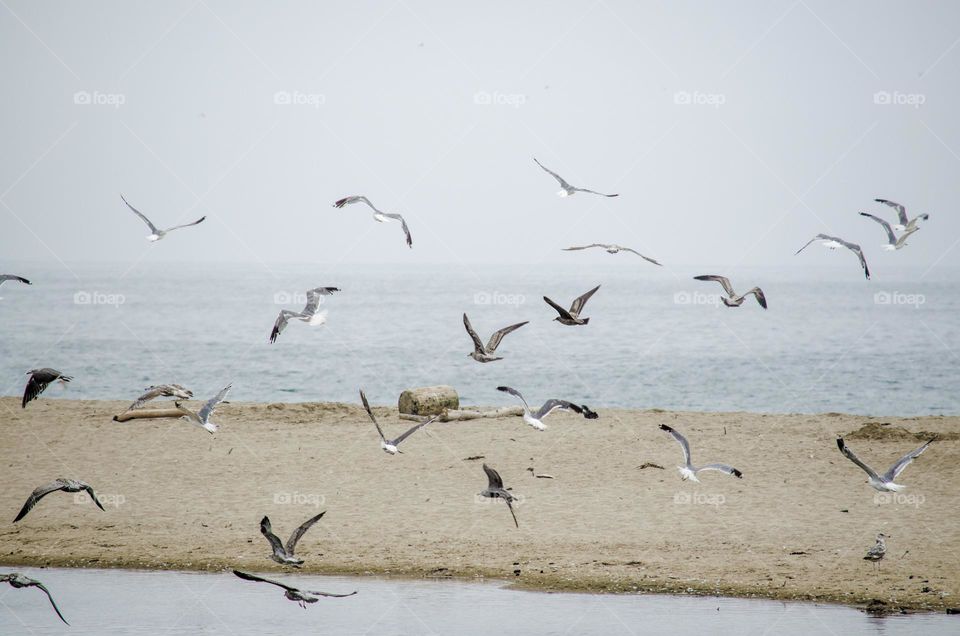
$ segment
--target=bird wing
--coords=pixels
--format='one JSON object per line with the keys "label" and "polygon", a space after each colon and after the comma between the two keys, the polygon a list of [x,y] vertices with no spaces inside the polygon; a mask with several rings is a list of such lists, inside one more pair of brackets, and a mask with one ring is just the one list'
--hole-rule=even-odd
{"label": "bird wing", "polygon": [[691,460],[689,444],[686,438],[681,434],[669,426],[664,424],[660,424],[659,428],[670,433],[677,442],[681,445],[683,452],[685,464],[689,467],[691,464]]}
{"label": "bird wing", "polygon": [[560,306],[549,298],[545,296],[542,298],[552,307],[559,313],[560,317],[567,319],[573,319],[573,316],[564,308]]}
{"label": "bird wing", "polygon": [[573,189],[580,192],[584,192],[606,197],[618,197],[620,194],[608,194],[602,193],[588,189],[575,187]]}
{"label": "bird wing", "polygon": [[31,375],[27,383],[22,400],[22,408],[25,408],[26,404],[35,399],[40,395],[55,378],[51,379],[45,379],[49,376],[38,372]]}
{"label": "bird wing", "polygon": [[383,216],[400,221],[404,232],[406,237],[406,242],[408,247],[412,248],[412,237],[406,222],[402,215],[395,213],[383,213]]}
{"label": "bird wing", "polygon": [[228,384],[215,396],[207,401],[199,411],[197,414],[203,422],[206,422],[215,409],[223,400],[232,387],[232,384]]}
{"label": "bird wing", "polygon": [[62,480],[58,479],[51,483],[38,487],[31,493],[13,522],[15,523],[25,517],[42,498],[51,493],[63,489],[65,484]]}
{"label": "bird wing", "polygon": [[341,208],[348,205],[362,202],[375,211],[382,214],[364,195],[355,195],[346,197],[339,200],[334,203],[334,207]]}
{"label": "bird wing", "polygon": [[842,242],[843,245],[855,253],[858,257],[866,279],[870,280],[870,274],[867,263],[861,248],[859,245],[843,241]]}
{"label": "bird wing", "polygon": [[281,310],[274,325],[269,338],[270,343],[274,343],[278,337],[286,327],[290,318],[302,315],[290,310]]}
{"label": "bird wing", "polygon": [[886,480],[891,481],[897,477],[912,461],[921,455],[934,440],[933,438],[916,449],[907,454],[902,457],[888,469],[884,476]]}
{"label": "bird wing", "polygon": [[177,229],[180,229],[200,224],[204,221],[206,217],[204,216],[199,219],[193,222],[174,226],[165,231],[169,233]]}
{"label": "bird wing", "polygon": [[497,489],[503,489],[503,484],[502,479],[497,471],[484,463],[483,465],[483,469],[488,478],[488,489],[492,490]]}
{"label": "bird wing", "polygon": [[901,247],[905,242],[908,237],[920,229],[915,225],[911,226],[896,240],[895,247]]}
{"label": "bird wing", "polygon": [[795,253],[795,255],[800,253],[807,247],[814,242],[818,240],[835,240],[839,241],[840,240],[821,233],[817,235],[809,241]]}
{"label": "bird wing", "polygon": [[127,206],[129,208],[148,225],[152,233],[157,234],[161,231],[147,218],[147,217],[138,210],[131,205],[121,194],[121,197],[123,201]]}
{"label": "bird wing", "polygon": [[852,450],[847,447],[842,437],[837,437],[837,443],[838,447],[844,456],[857,465],[862,469],[872,478],[880,481],[879,475],[869,466],[862,461],[854,454]]}
{"label": "bird wing", "polygon": [[91,498],[96,505],[103,511],[106,511],[96,495],[94,489],[88,484],[82,483],[83,488]]}
{"label": "bird wing", "polygon": [[579,315],[586,303],[600,287],[599,285],[575,299],[571,305],[569,313],[575,315]]}
{"label": "bird wing", "polygon": [[524,398],[520,392],[516,390],[511,387],[505,386],[498,386],[497,390],[507,393],[514,396],[518,398],[522,401],[527,412],[530,412],[529,406]]}
{"label": "bird wing", "polygon": [[519,526],[510,498],[504,498],[504,499],[513,518],[516,527],[519,528]]}
{"label": "bird wing", "polygon": [[897,242],[897,237],[889,223],[883,219],[871,214],[864,212],[859,212],[861,216],[867,217],[879,223],[885,230],[890,244],[894,246]]}
{"label": "bird wing", "polygon": [[307,590],[307,592],[313,595],[325,597],[334,597],[336,598],[352,596],[357,594],[357,590],[346,594],[338,594],[319,591],[311,590]]}
{"label": "bird wing", "polygon": [[142,407],[145,403],[162,395],[166,395],[165,390],[167,385],[163,385],[159,386],[150,387],[141,395],[128,407],[128,411]]}
{"label": "bird wing", "polygon": [[273,533],[271,524],[268,517],[264,516],[261,521],[260,526],[261,533],[268,541],[274,554],[281,557],[285,555],[284,550],[281,540]]}
{"label": "bird wing", "polygon": [[240,578],[251,581],[268,583],[282,588],[289,591],[300,591],[298,589],[279,582],[268,579],[247,573],[236,570],[233,570],[233,573]]}
{"label": "bird wing", "polygon": [[534,157],[533,160],[545,171],[554,177],[560,184],[564,189],[570,188],[573,189],[572,186],[556,173],[547,168],[542,164]]}
{"label": "bird wing", "polygon": [[386,442],[386,439],[382,430],[372,411],[365,394],[361,388],[360,392],[360,396],[364,407],[370,418],[375,425],[380,437],[382,441]]}
{"label": "bird wing", "polygon": [[652,258],[646,256],[635,250],[631,248],[626,248],[626,247],[622,249],[621,247],[622,251],[626,251],[631,252],[639,256],[649,262],[656,265],[661,266],[663,265]]}
{"label": "bird wing", "polygon": [[706,281],[714,281],[720,283],[729,297],[733,298],[736,294],[728,278],[718,275],[701,275],[693,277],[695,280]]}
{"label": "bird wing", "polygon": [[398,446],[402,441],[421,428],[435,421],[439,418],[439,415],[432,417],[429,419],[415,425],[410,428],[394,440],[392,442],[393,446]]}
{"label": "bird wing", "polygon": [[323,511],[307,520],[294,531],[289,538],[286,544],[286,550],[289,555],[293,556],[296,545],[302,536],[320,519],[324,516],[326,511]]}
{"label": "bird wing", "polygon": [[875,199],[875,201],[886,205],[895,209],[897,213],[901,225],[907,226],[908,222],[907,214],[904,206],[898,203],[884,199]]}
{"label": "bird wing", "polygon": [[341,291],[340,288],[332,287],[319,287],[306,291],[308,300],[302,313],[303,315],[312,316],[317,312],[322,296],[331,295],[335,292]]}
{"label": "bird wing", "polygon": [[713,470],[719,471],[742,479],[742,475],[741,471],[728,465],[717,463],[709,464],[699,467],[698,471]]}
{"label": "bird wing", "polygon": [[465,312],[463,315],[463,322],[467,332],[473,341],[476,353],[481,354],[486,353],[482,342],[478,335],[473,328]]}
{"label": "bird wing", "polygon": [[56,604],[52,596],[49,591],[40,581],[32,580],[30,585],[38,588],[44,592],[47,596],[53,608],[60,618],[65,624],[69,625]]}
{"label": "bird wing", "polygon": [[506,335],[527,324],[530,321],[525,321],[523,322],[514,324],[499,330],[493,333],[488,341],[486,348],[487,352],[492,353],[496,350],[502,340]]}
{"label": "bird wing", "polygon": [[750,290],[744,294],[744,296],[752,294],[754,295],[760,305],[765,309],[767,309],[767,302],[764,293],[759,287],[755,287]]}
{"label": "bird wing", "polygon": [[534,416],[535,418],[539,420],[545,417],[557,409],[572,410],[578,413],[582,413],[582,409],[579,406],[567,401],[558,399],[548,399],[541,407]]}
{"label": "bird wing", "polygon": [[600,247],[606,249],[612,246],[607,245],[594,243],[589,245],[579,246],[572,246],[567,248],[563,248],[564,251],[582,250],[596,247]]}
{"label": "bird wing", "polygon": [[33,284],[27,279],[17,275],[5,274],[0,274],[0,283],[9,280],[14,280],[28,285]]}

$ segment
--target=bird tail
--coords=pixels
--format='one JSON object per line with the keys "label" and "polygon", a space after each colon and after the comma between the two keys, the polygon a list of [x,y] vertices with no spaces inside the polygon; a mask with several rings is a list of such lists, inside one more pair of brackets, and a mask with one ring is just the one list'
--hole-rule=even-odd
{"label": "bird tail", "polygon": [[589,323],[590,319],[589,317],[583,319],[583,324],[585,325]]}
{"label": "bird tail", "polygon": [[208,421],[208,422],[201,424],[202,428],[203,428],[212,434],[218,430],[218,425]]}

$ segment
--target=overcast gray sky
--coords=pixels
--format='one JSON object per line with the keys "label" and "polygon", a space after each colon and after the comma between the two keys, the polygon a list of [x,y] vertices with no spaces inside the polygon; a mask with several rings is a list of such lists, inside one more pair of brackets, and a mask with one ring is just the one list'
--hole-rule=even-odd
{"label": "overcast gray sky", "polygon": [[[805,266],[833,261],[821,251],[793,258],[793,252],[819,231],[862,243],[870,256],[925,269],[960,264],[958,205],[960,201],[960,3],[948,2],[759,1],[755,2],[427,2],[423,1],[260,3],[205,0],[158,2],[49,2],[1,0],[0,21],[4,150],[0,157],[0,263],[16,259],[153,261],[482,262],[570,261],[560,246],[605,240],[634,246],[666,263]],[[856,212],[865,210],[893,217],[874,197],[895,199],[932,218],[907,249],[891,255],[881,253],[882,229]],[[380,208],[407,214],[415,249],[406,250],[399,227],[377,225],[362,207],[334,210],[330,202],[349,194],[367,194]],[[162,227],[208,215],[206,223],[149,246],[146,227],[122,206],[120,192]],[[576,185],[622,193],[618,199],[556,197],[557,184],[532,162],[533,155]]]}

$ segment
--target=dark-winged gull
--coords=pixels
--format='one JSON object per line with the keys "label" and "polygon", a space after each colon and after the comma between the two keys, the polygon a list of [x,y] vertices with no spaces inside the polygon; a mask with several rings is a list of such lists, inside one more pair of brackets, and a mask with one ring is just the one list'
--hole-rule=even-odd
{"label": "dark-winged gull", "polygon": [[301,607],[306,608],[306,603],[314,603],[318,601],[318,597],[332,597],[339,598],[351,596],[358,593],[355,591],[345,594],[338,594],[309,590],[303,590],[275,581],[233,569],[233,573],[238,577],[245,580],[257,582],[262,582],[277,586],[285,590],[284,595],[287,599],[297,602]]}
{"label": "dark-winged gull", "polygon": [[519,525],[511,503],[516,499],[510,492],[503,487],[503,482],[498,472],[484,463],[483,469],[488,478],[488,487],[483,491],[478,494],[481,496],[494,499],[499,498],[505,501],[509,509],[517,528]]}
{"label": "dark-winged gull", "polygon": [[310,326],[319,326],[326,322],[327,311],[318,311],[322,296],[330,295],[341,290],[336,287],[319,287],[307,291],[307,302],[302,312],[296,312],[289,310],[281,310],[274,325],[269,338],[270,343],[274,343],[279,335],[283,332],[291,318],[299,320],[306,323]]}
{"label": "dark-winged gull", "polygon": [[145,238],[149,241],[154,242],[163,238],[169,233],[175,230],[197,225],[206,220],[204,216],[193,222],[176,226],[163,230],[154,225],[145,215],[131,205],[121,194],[121,198],[126,205],[131,210],[147,224],[152,233]]}
{"label": "dark-winged gull", "polygon": [[860,215],[872,219],[883,227],[886,233],[888,240],[887,244],[882,245],[884,249],[890,251],[898,250],[906,245],[906,240],[910,235],[919,230],[915,225],[910,229],[903,232],[902,236],[897,237],[891,225],[886,221],[874,215],[864,212],[860,212]]}
{"label": "dark-winged gull", "polygon": [[193,397],[193,392],[178,384],[163,384],[161,385],[154,385],[146,388],[142,394],[128,407],[128,411],[140,408],[146,403],[158,397],[172,397],[182,399],[189,399]]}
{"label": "dark-winged gull", "polygon": [[296,544],[300,539],[317,521],[323,517],[326,511],[323,511],[307,520],[292,533],[285,546],[273,532],[269,518],[265,515],[260,522],[260,531],[270,544],[272,551],[270,558],[283,565],[290,565],[298,568],[305,562],[294,555]]}
{"label": "dark-winged gull", "polygon": [[403,216],[397,213],[385,213],[376,208],[365,196],[360,195],[345,197],[334,202],[333,206],[337,208],[342,208],[347,205],[363,202],[374,211],[373,218],[379,222],[400,221],[406,240],[408,247],[412,248],[412,237],[406,222]]}
{"label": "dark-winged gull", "polygon": [[435,416],[411,427],[397,438],[390,440],[386,438],[377,420],[374,415],[363,390],[361,388],[359,392],[364,407],[368,415],[375,425],[380,437],[380,445],[383,451],[389,454],[393,455],[403,452],[398,449],[399,444],[419,429],[435,421],[440,415]]}
{"label": "dark-winged gull", "polygon": [[925,221],[929,219],[929,214],[923,213],[912,219],[908,219],[905,206],[889,200],[883,199],[875,199],[875,201],[886,205],[892,208],[897,212],[899,223],[893,226],[893,229],[899,232],[905,231],[909,231],[917,227],[919,220]]}
{"label": "dark-winged gull", "polygon": [[37,398],[48,386],[51,382],[58,381],[64,385],[72,380],[74,377],[65,375],[61,372],[51,368],[42,368],[40,369],[33,369],[27,372],[30,376],[25,388],[22,400],[22,408],[26,407],[27,403]]}
{"label": "dark-winged gull", "polygon": [[837,445],[842,454],[868,474],[868,484],[876,490],[882,492],[898,492],[903,490],[906,486],[893,482],[898,476],[911,462],[922,454],[936,438],[930,440],[899,459],[882,475],[860,460],[846,444],[842,437],[837,437]]}
{"label": "dark-winged gull", "polygon": [[696,475],[702,471],[715,470],[738,478],[742,478],[742,473],[737,469],[725,464],[715,463],[697,467],[692,464],[691,459],[689,444],[686,438],[674,429],[664,424],[660,424],[659,428],[669,433],[681,446],[683,452],[685,465],[678,467],[682,480],[690,480],[696,482],[700,482]]}
{"label": "dark-winged gull", "polygon": [[630,252],[639,256],[649,262],[662,267],[662,264],[655,260],[642,254],[634,249],[613,244],[603,244],[595,243],[590,245],[578,246],[572,246],[567,248],[563,248],[564,251],[570,251],[583,250],[598,247],[603,249],[610,254],[616,254],[622,251]]}
{"label": "dark-winged gull", "polygon": [[878,533],[876,537],[876,543],[867,552],[863,559],[874,563],[875,569],[884,557],[887,551],[884,539],[891,538],[883,533]]}
{"label": "dark-winged gull", "polygon": [[41,499],[47,495],[61,490],[68,493],[77,493],[82,491],[86,491],[95,504],[102,510],[104,509],[91,486],[82,481],[78,480],[62,478],[58,478],[51,483],[38,487],[31,493],[13,522],[16,523],[26,516]]}
{"label": "dark-winged gull", "polygon": [[17,275],[9,274],[0,274],[0,286],[2,286],[4,282],[9,281],[16,281],[28,285],[33,285],[28,279]]}
{"label": "dark-winged gull", "polygon": [[606,194],[583,188],[573,186],[566,181],[556,173],[547,168],[534,157],[533,160],[545,171],[556,179],[559,183],[562,189],[557,194],[562,197],[572,196],[577,192],[584,192],[606,197],[616,197],[620,195],[616,194]]}
{"label": "dark-winged gull", "polygon": [[22,574],[13,571],[12,573],[0,574],[0,583],[5,582],[9,583],[13,588],[18,589],[30,587],[36,587],[43,591],[47,596],[53,608],[59,617],[65,624],[70,625],[63,616],[47,588],[39,581],[28,577]]}
{"label": "dark-winged gull", "polygon": [[506,335],[527,324],[530,321],[526,321],[503,328],[493,333],[485,347],[473,328],[466,313],[463,313],[463,323],[468,334],[471,338],[474,344],[474,351],[467,355],[480,363],[485,363],[504,359],[493,354],[501,342]]}
{"label": "dark-winged gull", "polygon": [[798,254],[815,241],[822,240],[822,245],[832,250],[834,250],[840,247],[844,247],[855,253],[858,257],[866,279],[870,280],[870,275],[868,267],[861,248],[858,244],[848,242],[842,239],[821,233],[817,235],[795,253]]}
{"label": "dark-winged gull", "polygon": [[585,325],[589,323],[590,318],[580,318],[580,313],[587,302],[598,289],[599,285],[577,298],[572,303],[568,311],[546,296],[543,297],[544,301],[552,307],[558,312],[559,316],[553,319],[562,324],[571,326],[580,325]]}
{"label": "dark-winged gull", "polygon": [[217,395],[210,399],[201,407],[199,411],[195,412],[181,405],[179,401],[175,402],[175,408],[184,414],[181,419],[186,420],[206,430],[212,434],[218,430],[218,425],[209,420],[215,408],[224,400],[233,385],[228,383]]}
{"label": "dark-winged gull", "polygon": [[547,427],[542,421],[545,417],[557,409],[566,410],[571,410],[579,414],[586,416],[582,407],[565,400],[552,398],[547,400],[536,413],[532,413],[526,401],[520,392],[508,386],[498,386],[497,390],[507,393],[520,399],[523,405],[523,413],[522,418],[525,423],[540,431],[544,431]]}
{"label": "dark-winged gull", "polygon": [[754,287],[744,294],[740,295],[736,294],[728,278],[718,275],[700,275],[694,277],[695,280],[706,281],[712,281],[720,283],[728,296],[721,298],[725,305],[729,307],[738,307],[742,305],[746,296],[753,294],[760,306],[767,310],[767,304],[765,296],[762,290],[758,287]]}

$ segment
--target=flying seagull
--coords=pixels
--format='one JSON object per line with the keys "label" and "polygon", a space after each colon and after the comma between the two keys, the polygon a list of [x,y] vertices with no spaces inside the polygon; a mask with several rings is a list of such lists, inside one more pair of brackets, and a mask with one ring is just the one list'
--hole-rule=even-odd
{"label": "flying seagull", "polygon": [[857,255],[864,272],[866,279],[870,280],[870,275],[868,267],[860,246],[856,244],[848,242],[840,238],[834,237],[824,234],[818,234],[795,253],[798,254],[812,243],[818,240],[823,240],[822,245],[832,250],[842,247],[849,249]]}
{"label": "flying seagull", "polygon": [[282,583],[236,570],[232,572],[238,577],[245,580],[257,582],[263,582],[280,587],[285,590],[284,596],[288,599],[297,602],[301,607],[306,608],[306,603],[314,603],[318,601],[318,597],[333,597],[340,598],[355,595],[356,591],[346,594],[338,594],[309,590],[303,590],[286,585]]}
{"label": "flying seagull", "polygon": [[178,384],[163,384],[161,385],[154,385],[146,388],[142,394],[128,407],[127,411],[137,409],[141,407],[147,402],[159,397],[173,397],[181,399],[189,399],[193,397],[193,392]]}
{"label": "flying seagull", "polygon": [[899,223],[893,226],[893,229],[899,232],[906,231],[910,231],[917,227],[919,220],[925,221],[929,219],[929,214],[925,213],[919,215],[913,219],[908,219],[904,205],[885,199],[875,199],[875,201],[886,205],[895,209],[898,215]]}
{"label": "flying seagull", "polygon": [[753,294],[760,306],[767,310],[767,304],[765,296],[762,290],[758,287],[754,287],[744,294],[738,296],[732,287],[728,278],[718,275],[701,275],[693,277],[695,280],[706,281],[714,281],[720,283],[727,294],[727,297],[720,297],[727,307],[739,307],[743,302],[746,296]]}
{"label": "flying seagull", "polygon": [[19,589],[29,587],[36,587],[43,591],[47,596],[53,608],[56,612],[58,616],[65,624],[69,625],[57,606],[48,589],[39,581],[16,572],[5,574],[0,574],[0,583],[5,582],[9,583],[14,588]]}
{"label": "flying seagull", "polygon": [[557,194],[561,197],[573,196],[576,192],[584,192],[606,197],[616,197],[620,195],[616,194],[606,194],[583,188],[572,186],[556,173],[547,168],[534,157],[534,161],[545,171],[554,177],[559,183],[562,189]]}
{"label": "flying seagull", "polygon": [[102,510],[104,509],[91,486],[82,481],[62,478],[59,478],[46,485],[38,487],[31,493],[13,522],[15,523],[25,517],[42,498],[51,493],[61,490],[68,493],[77,493],[82,491],[86,491],[97,506]]}
{"label": "flying seagull", "polygon": [[273,344],[286,327],[291,318],[299,320],[306,323],[310,326],[319,326],[326,322],[327,311],[318,311],[322,296],[330,295],[341,290],[336,287],[319,287],[307,291],[307,302],[302,312],[296,312],[289,310],[281,310],[271,332],[269,340]]}
{"label": "flying seagull", "polygon": [[599,285],[577,298],[572,303],[569,310],[566,310],[544,295],[543,299],[559,313],[559,316],[553,319],[563,324],[571,326],[588,324],[590,318],[580,318],[579,315],[586,303],[599,288]]}
{"label": "flying seagull", "polygon": [[332,205],[337,208],[342,208],[346,205],[363,202],[374,211],[373,217],[376,221],[381,222],[400,221],[402,228],[406,238],[406,242],[409,248],[412,248],[412,238],[409,229],[403,216],[396,213],[385,213],[376,208],[365,196],[360,195],[356,196],[349,196],[338,200]]}
{"label": "flying seagull", "polygon": [[539,431],[544,431],[548,427],[541,421],[556,409],[571,410],[579,414],[584,414],[584,410],[579,406],[568,401],[557,399],[548,399],[540,408],[536,413],[532,413],[526,401],[520,392],[508,386],[498,386],[497,390],[507,393],[520,399],[523,404],[523,421]]}
{"label": "flying seagull", "polygon": [[517,528],[519,527],[512,504],[516,499],[508,490],[504,489],[502,479],[498,472],[484,463],[483,469],[488,478],[488,487],[478,495],[489,498],[501,498],[506,502]]}
{"label": "flying seagull", "polygon": [[506,335],[527,324],[530,321],[526,321],[503,328],[493,333],[485,347],[473,328],[466,313],[463,313],[463,322],[466,330],[473,341],[475,350],[467,355],[480,363],[485,363],[504,359],[493,354],[505,336]]}
{"label": "flying seagull", "polygon": [[671,434],[676,441],[681,445],[684,457],[685,466],[678,466],[682,481],[689,479],[695,482],[699,482],[697,475],[700,471],[714,470],[719,471],[742,479],[742,472],[728,465],[717,463],[696,467],[691,463],[691,459],[689,445],[687,439],[681,434],[672,428],[664,424],[660,424],[659,428]]}
{"label": "flying seagull", "polygon": [[52,368],[43,368],[39,369],[33,369],[27,372],[30,376],[26,385],[22,401],[22,408],[26,407],[27,403],[37,398],[48,386],[51,382],[58,381],[64,385],[72,380],[72,376],[68,376]]}
{"label": "flying seagull", "polygon": [[911,229],[905,231],[900,237],[897,237],[892,227],[887,221],[869,213],[860,212],[861,216],[871,218],[882,226],[886,232],[888,239],[888,243],[883,246],[884,249],[890,251],[898,250],[906,245],[906,239],[913,233],[920,229],[914,225]]}
{"label": "flying seagull", "polygon": [[16,281],[28,285],[33,285],[28,279],[17,275],[9,274],[0,274],[0,285],[7,281]]}
{"label": "flying seagull", "polygon": [[921,455],[936,438],[930,439],[921,446],[902,457],[888,469],[886,473],[880,475],[868,465],[861,461],[845,443],[842,437],[837,437],[837,444],[842,454],[868,474],[868,484],[876,490],[882,492],[900,492],[906,487],[894,482],[897,477],[912,461]]}
{"label": "flying seagull", "polygon": [[233,385],[228,383],[217,395],[210,399],[201,407],[199,411],[195,412],[181,405],[179,401],[175,401],[175,408],[183,414],[182,418],[203,428],[212,434],[218,430],[218,425],[209,420],[215,408],[223,401]]}
{"label": "flying seagull", "polygon": [[567,248],[563,248],[564,251],[571,251],[588,249],[596,247],[602,248],[610,254],[616,254],[622,251],[631,252],[652,263],[659,266],[663,265],[657,261],[642,254],[631,248],[621,246],[614,244],[603,244],[595,243],[590,245],[578,246],[572,246]]}
{"label": "flying seagull", "polygon": [[263,517],[260,524],[260,531],[270,544],[272,550],[271,559],[282,565],[291,565],[298,568],[304,563],[303,559],[297,558],[294,553],[297,542],[318,520],[324,516],[325,510],[307,520],[292,533],[285,546],[281,541],[272,531],[270,520],[267,516]]}
{"label": "flying seagull", "polygon": [[143,214],[129,203],[121,194],[122,201],[139,217],[149,226],[152,233],[145,238],[149,241],[154,242],[165,237],[169,233],[175,230],[200,224],[205,220],[205,216],[193,222],[176,226],[163,230],[158,228]]}
{"label": "flying seagull", "polygon": [[390,440],[386,439],[380,426],[373,413],[366,397],[361,388],[360,395],[364,408],[375,425],[380,437],[380,445],[383,451],[392,455],[403,452],[398,449],[399,444],[419,429],[435,421],[440,416],[438,415],[415,425],[410,428],[396,439]]}

